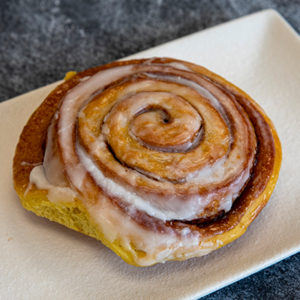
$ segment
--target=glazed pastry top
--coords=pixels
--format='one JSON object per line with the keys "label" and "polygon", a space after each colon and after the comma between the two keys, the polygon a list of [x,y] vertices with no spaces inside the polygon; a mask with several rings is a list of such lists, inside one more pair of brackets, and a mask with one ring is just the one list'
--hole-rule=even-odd
{"label": "glazed pastry top", "polygon": [[47,177],[51,183],[61,187],[69,186],[87,199],[93,190],[93,197],[101,192],[110,197],[118,198],[122,195],[120,200],[133,207],[161,220],[191,220],[216,216],[222,211],[229,211],[233,202],[241,192],[250,175],[255,153],[256,141],[253,128],[247,116],[237,102],[219,88],[181,63],[174,65],[146,62],[142,64],[122,66],[102,71],[83,81],[68,93],[62,101],[49,128],[44,166]]}
{"label": "glazed pastry top", "polygon": [[[22,133],[14,163],[14,176],[17,188],[21,189],[25,197],[37,189],[47,191],[48,200],[59,205],[80,200],[92,220],[103,234],[107,244],[116,243],[133,256],[129,263],[144,266],[173,259],[179,260],[206,254],[233,239],[233,228],[242,233],[264,206],[274,187],[280,167],[280,154],[274,172],[275,158],[274,127],[261,108],[247,95],[220,77],[201,67],[190,63],[166,58],[155,58],[148,60],[136,60],[124,62],[117,62],[80,73],[64,83],[51,93],[31,118]],[[246,214],[248,219],[240,229],[239,224]],[[280,153],[280,144],[277,140],[276,148]]]}

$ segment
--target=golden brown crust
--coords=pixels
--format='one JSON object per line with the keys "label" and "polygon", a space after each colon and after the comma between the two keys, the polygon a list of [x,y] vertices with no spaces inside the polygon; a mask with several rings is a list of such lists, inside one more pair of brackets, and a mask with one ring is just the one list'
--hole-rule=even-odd
{"label": "golden brown crust", "polygon": [[[257,143],[255,162],[251,172],[251,176],[241,195],[236,199],[230,211],[221,217],[204,222],[193,221],[187,222],[173,220],[165,222],[149,217],[145,212],[140,211],[133,217],[135,222],[148,229],[164,230],[165,225],[179,229],[188,224],[193,230],[197,230],[202,236],[207,237],[212,241],[217,239],[222,242],[220,247],[230,242],[243,234],[249,225],[257,216],[267,202],[275,186],[278,177],[282,156],[280,142],[273,124],[261,108],[245,93],[219,76],[201,67],[185,62],[181,62],[214,83],[227,94],[234,97],[250,119],[256,135]],[[43,162],[47,132],[48,127],[62,99],[68,91],[80,83],[80,79],[106,69],[127,64],[141,64],[147,60],[132,60],[134,61],[117,62],[84,71],[77,74],[57,87],[44,101],[41,105],[33,114],[24,128],[17,146],[13,166],[13,175],[15,188],[21,199],[22,205],[26,208],[26,197],[25,192],[29,184],[29,175],[35,165]],[[94,234],[67,224],[61,221],[64,225],[103,240],[98,233]],[[179,62],[172,59],[154,59],[151,63]],[[130,257],[124,258],[129,255],[125,251],[122,256],[128,263],[135,264]],[[112,198],[111,201],[118,205],[121,210],[126,210],[126,205],[123,206]],[[47,195],[45,191],[35,191],[40,193]],[[113,248],[112,244],[107,246]],[[34,188],[30,193],[34,193]]]}

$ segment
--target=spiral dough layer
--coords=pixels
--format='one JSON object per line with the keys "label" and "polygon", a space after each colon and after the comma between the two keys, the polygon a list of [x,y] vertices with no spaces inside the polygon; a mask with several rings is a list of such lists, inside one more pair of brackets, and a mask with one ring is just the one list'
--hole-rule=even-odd
{"label": "spiral dough layer", "polygon": [[[139,265],[148,265],[166,260],[205,254],[199,245],[204,243],[208,235],[201,233],[201,226],[227,213],[248,184],[257,158],[257,135],[247,113],[247,103],[242,106],[235,95],[216,82],[197,71],[201,67],[172,59],[157,58],[153,59],[111,64],[92,74],[78,79],[79,83],[68,91],[61,100],[49,126],[43,166],[34,167],[29,180],[42,188],[41,177],[47,182],[48,196],[51,202],[63,197],[67,199],[80,198],[96,224],[110,241],[118,240],[121,246],[132,252],[134,262]],[[260,134],[274,149],[274,143],[267,124],[262,121]],[[220,245],[211,245],[210,250]]]}

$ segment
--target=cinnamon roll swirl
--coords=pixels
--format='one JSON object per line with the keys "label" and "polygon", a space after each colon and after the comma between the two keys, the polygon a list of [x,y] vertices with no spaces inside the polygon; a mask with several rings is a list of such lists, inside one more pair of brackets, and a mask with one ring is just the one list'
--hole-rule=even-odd
{"label": "cinnamon roll swirl", "polygon": [[273,124],[260,107],[249,96],[222,78],[202,67],[186,62],[168,58],[147,59],[117,62],[84,71],[75,75],[56,88],[33,114],[22,132],[14,160],[14,178],[15,188],[24,207],[38,214],[99,239],[128,263],[138,266],[146,266],[169,260],[182,260],[192,257],[204,255],[232,241],[244,233],[248,226],[266,204],[276,184],[281,162],[281,146]]}

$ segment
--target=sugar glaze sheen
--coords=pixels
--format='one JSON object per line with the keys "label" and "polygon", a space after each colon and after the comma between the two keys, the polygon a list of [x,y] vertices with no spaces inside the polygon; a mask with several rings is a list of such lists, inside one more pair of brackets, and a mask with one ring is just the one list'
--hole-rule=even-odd
{"label": "sugar glaze sheen", "polygon": [[[66,91],[57,103],[56,113],[49,117],[46,148],[42,165],[32,166],[25,197],[36,190],[48,190],[48,200],[56,205],[74,205],[80,201],[92,222],[101,234],[101,239],[127,262],[141,267],[169,260],[182,260],[191,257],[204,255],[226,244],[225,236],[230,229],[240,233],[248,227],[239,228],[240,222],[250,209],[257,211],[255,199],[262,196],[272,180],[274,189],[276,157],[275,144],[269,121],[257,104],[247,95],[220,77],[201,67],[186,62],[165,58],[155,58],[148,60],[119,62],[80,73],[65,83],[78,82]],[[268,162],[256,163],[260,156],[270,157]],[[251,190],[256,184],[255,197]],[[251,214],[251,221],[258,214]],[[237,213],[244,208],[244,214]],[[256,177],[261,179],[258,184]]]}

